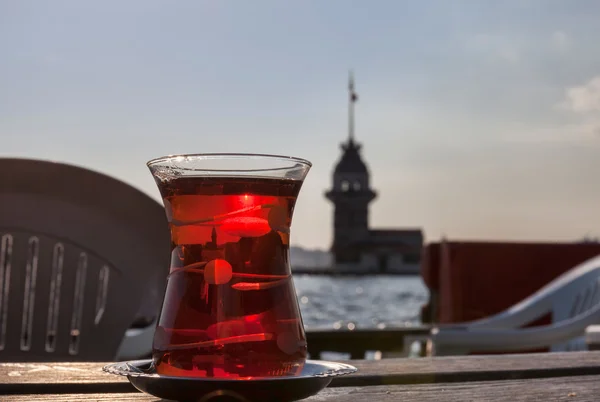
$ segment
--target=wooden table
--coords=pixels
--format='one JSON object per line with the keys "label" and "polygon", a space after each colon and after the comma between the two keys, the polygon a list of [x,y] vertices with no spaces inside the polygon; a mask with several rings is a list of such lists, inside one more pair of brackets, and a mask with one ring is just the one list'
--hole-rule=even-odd
{"label": "wooden table", "polygon": [[[376,361],[357,360],[350,362],[360,369],[356,374],[335,378],[329,387],[306,402],[401,401],[540,401],[600,401],[600,352],[572,352],[570,353],[426,358],[414,359],[391,359]],[[101,372],[102,363],[1,363],[0,368],[0,401],[158,401],[157,398],[137,392],[126,379]]]}

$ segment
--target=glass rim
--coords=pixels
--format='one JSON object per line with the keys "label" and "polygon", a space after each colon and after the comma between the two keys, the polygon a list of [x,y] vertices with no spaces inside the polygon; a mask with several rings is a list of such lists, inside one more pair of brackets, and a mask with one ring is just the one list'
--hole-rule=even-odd
{"label": "glass rim", "polygon": [[[269,160],[269,159],[285,161],[291,161],[299,163],[311,168],[313,164],[309,161],[299,157],[274,154],[248,153],[193,153],[189,154],[173,154],[151,159],[145,164],[149,168],[158,164],[173,161],[180,158],[192,158],[198,160],[206,159],[206,160],[244,157],[251,159],[262,159]],[[233,169],[236,170],[248,171],[261,170],[277,170],[282,168],[258,169]],[[226,171],[226,169],[204,169],[200,168],[193,170],[204,171]]]}

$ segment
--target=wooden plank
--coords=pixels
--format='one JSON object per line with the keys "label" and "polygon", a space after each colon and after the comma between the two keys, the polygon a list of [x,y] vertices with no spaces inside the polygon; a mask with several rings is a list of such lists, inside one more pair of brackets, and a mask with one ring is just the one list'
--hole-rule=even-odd
{"label": "wooden plank", "polygon": [[133,393],[118,393],[68,394],[44,394],[14,395],[3,397],[3,402],[8,402],[43,401],[67,401],[71,402],[82,401],[86,401],[90,402],[95,401],[134,401],[138,402],[153,401],[159,402],[161,399],[145,394],[137,392]]}
{"label": "wooden plank", "polygon": [[[456,382],[483,381],[589,375],[600,375],[600,352],[571,352],[561,353],[453,357],[409,359],[391,359],[376,361],[353,361],[359,372],[351,375],[334,378],[331,387],[400,384],[422,384]],[[72,393],[95,392],[133,392],[133,388],[125,378],[101,372],[102,363],[68,363],[46,364],[22,363],[1,363],[0,368],[0,394],[29,393],[49,393],[68,392]]]}
{"label": "wooden plank", "polygon": [[[386,385],[382,386],[329,388],[310,398],[305,399],[306,402],[395,402],[399,401],[408,402],[414,401],[433,402],[494,401],[544,401],[589,402],[597,401],[600,394],[600,376],[583,376],[579,377],[566,377],[543,379],[475,382],[471,383],[451,383],[408,385]],[[102,393],[94,394],[15,395],[4,397],[3,401],[9,402],[76,401],[128,401],[143,402],[148,401],[159,402],[157,398],[139,393],[123,393],[119,394]]]}

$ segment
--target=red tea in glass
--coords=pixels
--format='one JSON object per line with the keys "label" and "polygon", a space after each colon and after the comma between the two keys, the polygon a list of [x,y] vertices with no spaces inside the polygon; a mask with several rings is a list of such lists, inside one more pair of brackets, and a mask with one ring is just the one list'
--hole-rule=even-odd
{"label": "red tea in glass", "polygon": [[221,155],[212,154],[164,158],[148,162],[163,199],[171,233],[171,264],[165,297],[153,344],[153,359],[157,373],[171,376],[237,378],[295,375],[301,371],[307,355],[306,340],[289,264],[290,225],[294,206],[304,178],[310,167],[308,162],[294,158],[253,155]]}

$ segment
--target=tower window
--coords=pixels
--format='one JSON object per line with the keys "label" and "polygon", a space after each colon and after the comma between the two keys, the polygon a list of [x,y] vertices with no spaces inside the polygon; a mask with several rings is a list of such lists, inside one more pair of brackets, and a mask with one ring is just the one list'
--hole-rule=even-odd
{"label": "tower window", "polygon": [[356,191],[360,191],[361,187],[361,186],[360,182],[356,181],[355,181],[353,185],[353,189]]}
{"label": "tower window", "polygon": [[350,183],[346,180],[345,180],[341,182],[341,189],[343,192],[347,192],[350,188]]}

